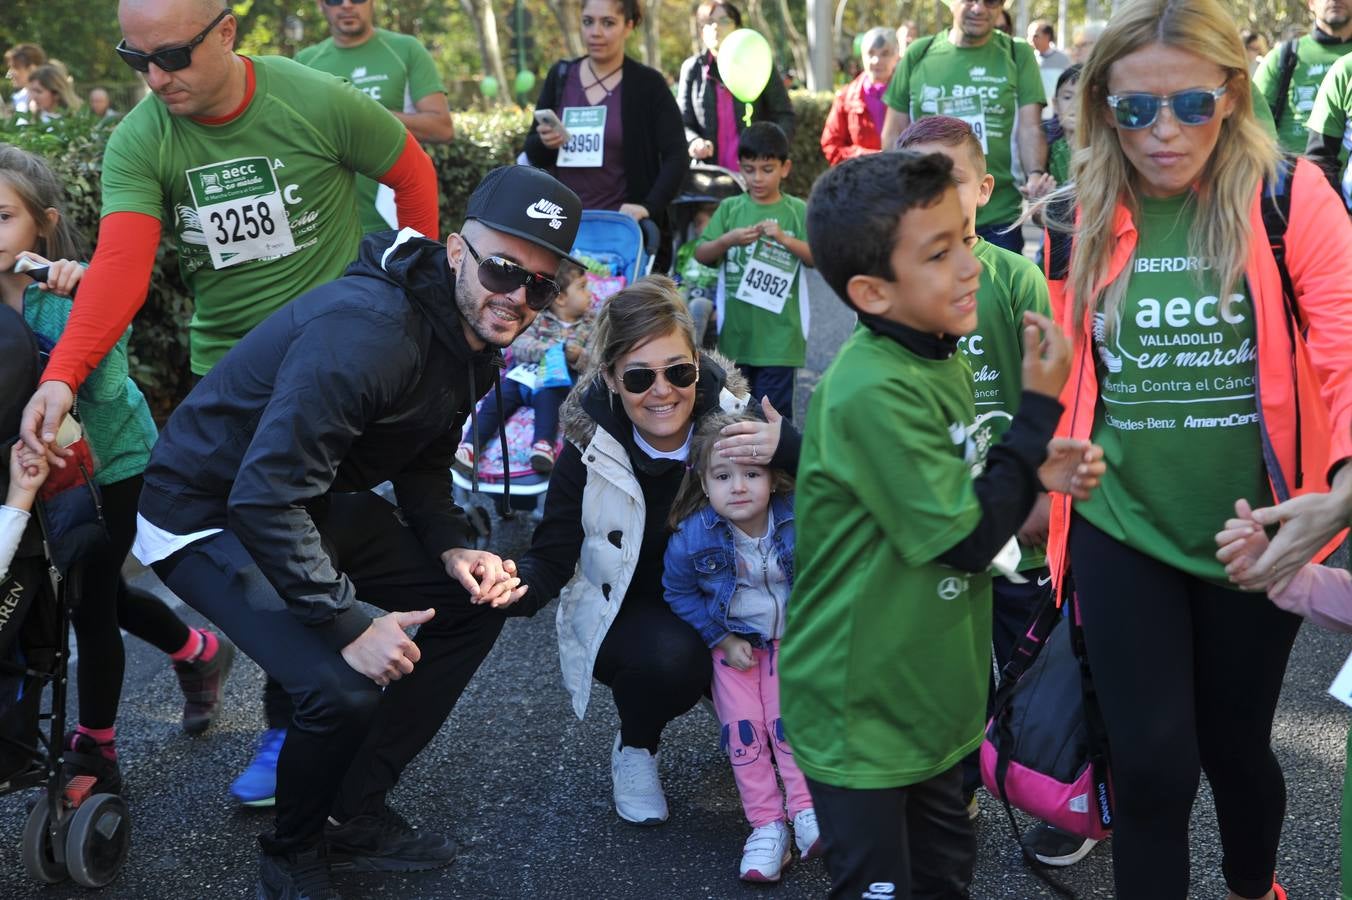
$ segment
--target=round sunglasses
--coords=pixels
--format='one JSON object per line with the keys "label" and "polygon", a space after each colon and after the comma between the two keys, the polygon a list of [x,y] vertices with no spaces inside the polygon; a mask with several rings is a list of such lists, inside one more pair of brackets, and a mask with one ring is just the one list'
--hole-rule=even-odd
{"label": "round sunglasses", "polygon": [[698,378],[698,367],[692,363],[677,363],[668,366],[652,368],[634,368],[626,370],[620,376],[621,384],[628,393],[637,395],[645,393],[653,387],[660,372],[673,388],[687,388],[694,384]]}
{"label": "round sunglasses", "polygon": [[549,307],[562,291],[555,281],[540,274],[532,272],[517,264],[500,256],[493,255],[481,258],[469,241],[462,234],[460,238],[478,266],[478,278],[483,287],[493,293],[510,294],[524,285],[526,305],[534,311],[540,311]]}
{"label": "round sunglasses", "polygon": [[128,48],[124,38],[114,49],[128,66],[139,72],[146,73],[152,63],[165,72],[174,72],[188,67],[191,63],[192,52],[225,17],[232,14],[232,10],[228,8],[223,10],[200,32],[186,43],[166,47],[147,53]]}
{"label": "round sunglasses", "polygon": [[1223,85],[1214,90],[1192,89],[1165,96],[1143,93],[1127,93],[1107,96],[1107,104],[1113,109],[1118,126],[1127,130],[1137,130],[1147,128],[1154,124],[1163,108],[1169,107],[1180,124],[1191,126],[1200,126],[1210,121],[1215,115],[1219,98],[1227,92],[1227,87]]}

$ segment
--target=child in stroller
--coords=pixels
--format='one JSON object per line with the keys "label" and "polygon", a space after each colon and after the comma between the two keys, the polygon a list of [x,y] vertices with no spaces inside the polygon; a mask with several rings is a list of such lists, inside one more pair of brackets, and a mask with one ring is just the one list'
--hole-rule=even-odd
{"label": "child in stroller", "polygon": [[718,268],[703,265],[694,258],[696,241],[721,200],[744,193],[745,187],[741,175],[728,169],[711,165],[693,164],[686,175],[681,190],[670,208],[674,265],[672,275],[689,307],[695,326],[695,333],[704,348],[713,348],[717,341],[717,327],[713,320],[719,273]]}

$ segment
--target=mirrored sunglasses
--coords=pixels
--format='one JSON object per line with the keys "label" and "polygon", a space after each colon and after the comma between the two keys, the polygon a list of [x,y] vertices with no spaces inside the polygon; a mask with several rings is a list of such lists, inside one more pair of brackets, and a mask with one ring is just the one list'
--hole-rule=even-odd
{"label": "mirrored sunglasses", "polygon": [[462,241],[478,265],[478,275],[481,285],[492,293],[510,294],[524,285],[526,305],[533,310],[538,311],[548,308],[562,291],[556,281],[539,274],[532,272],[517,264],[499,256],[481,257],[466,238],[461,234]]}
{"label": "mirrored sunglasses", "polygon": [[1223,85],[1215,90],[1192,89],[1165,96],[1143,93],[1129,93],[1107,96],[1107,103],[1114,111],[1117,124],[1125,130],[1137,130],[1147,128],[1155,123],[1162,109],[1166,107],[1171,108],[1175,118],[1183,125],[1200,126],[1210,121],[1215,115],[1219,98],[1226,93],[1227,88]]}

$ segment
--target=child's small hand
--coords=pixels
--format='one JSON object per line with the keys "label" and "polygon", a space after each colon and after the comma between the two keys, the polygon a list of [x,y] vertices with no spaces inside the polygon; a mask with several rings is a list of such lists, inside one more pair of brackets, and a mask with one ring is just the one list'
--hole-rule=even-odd
{"label": "child's small hand", "polygon": [[753,667],[755,661],[752,646],[748,641],[730,633],[720,641],[717,648],[723,651],[725,664],[739,671],[746,671]]}
{"label": "child's small hand", "polygon": [[759,225],[753,225],[732,230],[727,233],[726,238],[731,246],[745,246],[753,243],[758,240],[761,234],[761,230]]}
{"label": "child's small hand", "polygon": [[9,470],[10,481],[5,505],[26,510],[30,509],[37,492],[47,478],[49,471],[49,464],[44,455],[32,452],[22,442],[18,442],[11,448]]}
{"label": "child's small hand", "polygon": [[1072,349],[1071,344],[1059,327],[1050,319],[1040,314],[1029,311],[1024,313],[1022,380],[1022,388],[1054,398],[1058,397],[1069,375]]}
{"label": "child's small hand", "polygon": [[772,239],[780,243],[784,243],[784,233],[778,221],[773,219],[767,219],[760,223],[758,227],[762,236]]}
{"label": "child's small hand", "polygon": [[83,276],[86,268],[74,260],[61,259],[50,262],[47,280],[39,286],[43,289],[62,296],[72,296]]}
{"label": "child's small hand", "polygon": [[564,352],[566,360],[570,366],[577,367],[578,362],[582,356],[583,348],[577,342],[571,341],[566,341],[564,347]]}
{"label": "child's small hand", "polygon": [[1239,582],[1250,568],[1268,548],[1269,540],[1262,526],[1252,516],[1252,509],[1247,500],[1241,498],[1235,501],[1236,518],[1228,519],[1223,528],[1215,537],[1219,548],[1216,555],[1217,559],[1225,564],[1227,576],[1233,581]]}

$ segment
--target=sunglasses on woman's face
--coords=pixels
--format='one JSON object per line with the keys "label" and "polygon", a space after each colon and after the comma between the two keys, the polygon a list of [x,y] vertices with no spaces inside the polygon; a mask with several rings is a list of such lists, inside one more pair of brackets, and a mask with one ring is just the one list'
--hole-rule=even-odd
{"label": "sunglasses on woman's face", "polygon": [[1192,89],[1165,96],[1143,93],[1130,93],[1111,95],[1106,98],[1109,106],[1113,109],[1118,126],[1127,130],[1137,130],[1147,128],[1154,124],[1163,108],[1169,107],[1180,124],[1190,126],[1200,126],[1210,121],[1215,115],[1219,98],[1227,92],[1226,85],[1213,90]]}
{"label": "sunglasses on woman's face", "polygon": [[653,387],[660,372],[673,388],[687,388],[694,384],[698,377],[698,367],[692,363],[677,363],[665,367],[649,368],[634,368],[626,370],[621,374],[621,383],[627,392],[637,395],[645,393]]}
{"label": "sunglasses on woman's face", "polygon": [[526,305],[534,311],[540,311],[549,307],[561,292],[559,285],[554,281],[542,275],[530,271],[513,262],[496,255],[482,258],[462,234],[462,241],[478,265],[478,275],[481,285],[490,292],[507,295],[524,285]]}
{"label": "sunglasses on woman's face", "polygon": [[152,62],[164,72],[174,72],[186,68],[191,64],[193,51],[226,16],[232,14],[230,8],[221,11],[215,19],[193,38],[186,43],[163,48],[147,53],[128,48],[124,39],[114,48],[124,62],[136,71],[147,73]]}

